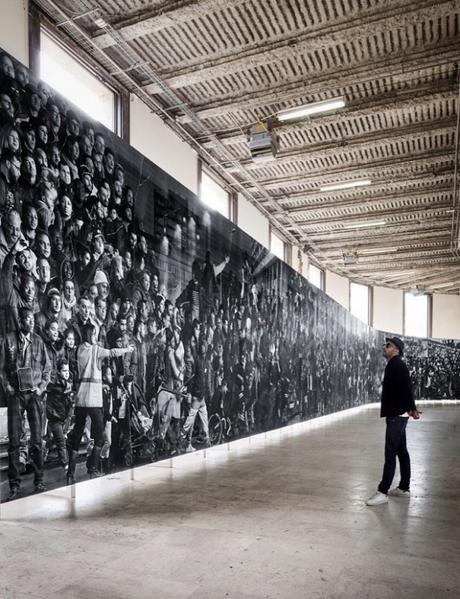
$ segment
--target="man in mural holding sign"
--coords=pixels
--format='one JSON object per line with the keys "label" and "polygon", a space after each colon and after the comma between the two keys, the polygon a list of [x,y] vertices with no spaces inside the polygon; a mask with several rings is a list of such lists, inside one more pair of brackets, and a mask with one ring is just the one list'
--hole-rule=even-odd
{"label": "man in mural holding sign", "polygon": [[[392,496],[410,498],[410,458],[406,444],[406,428],[409,417],[420,419],[420,413],[415,406],[412,385],[408,368],[402,358],[404,351],[404,343],[399,337],[387,337],[383,349],[383,353],[387,361],[383,382],[381,402],[381,417],[386,417],[385,460],[383,475],[377,493],[366,501],[366,505],[373,506],[384,504],[388,502],[388,494]],[[396,461],[396,455],[399,459],[401,479],[398,487],[389,490],[395,473]]]}

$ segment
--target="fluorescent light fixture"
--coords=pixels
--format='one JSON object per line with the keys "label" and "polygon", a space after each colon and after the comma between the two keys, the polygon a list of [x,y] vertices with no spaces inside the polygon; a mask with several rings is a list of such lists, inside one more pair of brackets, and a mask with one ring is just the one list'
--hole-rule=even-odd
{"label": "fluorescent light fixture", "polygon": [[306,104],[298,107],[281,111],[277,115],[278,121],[285,121],[297,119],[342,108],[345,106],[345,101],[343,97],[339,97],[333,99]]}
{"label": "fluorescent light fixture", "polygon": [[319,191],[332,191],[346,189],[351,189],[351,188],[367,186],[371,185],[372,181],[368,179],[359,180],[344,182],[322,186]]}
{"label": "fluorescent light fixture", "polygon": [[346,229],[365,228],[369,227],[385,225],[387,221],[383,220],[379,220],[381,221],[370,221],[363,223],[358,223],[349,225],[345,225],[341,228]]}
{"label": "fluorescent light fixture", "polygon": [[385,254],[390,253],[394,253],[398,251],[398,248],[392,247],[388,248],[382,248],[366,249],[358,250],[358,254],[361,255],[369,255],[383,253]]}
{"label": "fluorescent light fixture", "polygon": [[107,26],[107,22],[101,17],[99,17],[94,20],[95,25],[99,28],[103,28]]}

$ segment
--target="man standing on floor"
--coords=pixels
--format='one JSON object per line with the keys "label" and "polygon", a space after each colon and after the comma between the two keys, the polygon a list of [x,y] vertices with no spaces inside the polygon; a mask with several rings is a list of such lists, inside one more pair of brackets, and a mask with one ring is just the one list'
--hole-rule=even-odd
{"label": "man standing on floor", "polygon": [[43,481],[42,427],[44,402],[43,397],[50,379],[50,363],[43,340],[33,332],[35,324],[33,312],[29,308],[23,307],[19,309],[19,330],[6,335],[0,348],[0,380],[7,397],[8,407],[7,413],[9,444],[8,451],[10,492],[8,500],[16,499],[19,495],[20,479],[20,445],[24,413],[26,411],[30,429],[30,455],[35,474],[34,478],[35,492],[41,492],[45,490]]}
{"label": "man standing on floor", "polygon": [[[381,402],[381,417],[386,417],[385,460],[383,475],[377,493],[366,501],[366,505],[373,506],[388,503],[388,495],[409,498],[410,494],[410,458],[406,445],[406,428],[409,417],[420,419],[420,413],[415,406],[412,385],[408,369],[402,358],[404,351],[404,342],[397,337],[387,338],[383,348],[383,353],[387,361],[384,375]],[[396,463],[396,455],[399,459],[401,479],[398,487],[389,490],[395,473]]]}

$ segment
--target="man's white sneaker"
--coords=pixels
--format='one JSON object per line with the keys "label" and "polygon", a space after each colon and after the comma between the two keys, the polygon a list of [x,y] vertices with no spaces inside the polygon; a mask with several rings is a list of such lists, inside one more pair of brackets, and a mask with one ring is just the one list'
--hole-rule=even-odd
{"label": "man's white sneaker", "polygon": [[388,494],[391,496],[396,497],[404,497],[409,498],[410,496],[410,491],[408,490],[403,490],[398,487],[391,489]]}
{"label": "man's white sneaker", "polygon": [[371,506],[381,505],[384,504],[388,503],[388,499],[387,495],[380,492],[377,492],[377,493],[368,499],[366,501],[366,505]]}

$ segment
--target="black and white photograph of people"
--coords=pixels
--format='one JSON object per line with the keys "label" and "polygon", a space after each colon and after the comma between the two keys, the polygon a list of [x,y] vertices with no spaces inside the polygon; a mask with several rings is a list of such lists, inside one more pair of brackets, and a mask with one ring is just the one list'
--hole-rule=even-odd
{"label": "black and white photograph of people", "polygon": [[[90,120],[7,54],[0,55],[0,428],[8,434],[0,440],[9,465],[2,469],[2,499],[15,497],[197,449],[378,399],[383,365],[380,348],[384,335],[361,322],[218,213],[201,204],[197,197],[105,128]],[[413,375],[419,395],[439,393],[443,397],[456,393],[458,384],[438,375],[459,363],[458,346],[427,345],[424,352],[417,352]],[[428,354],[435,351],[437,368],[430,369]]]}

